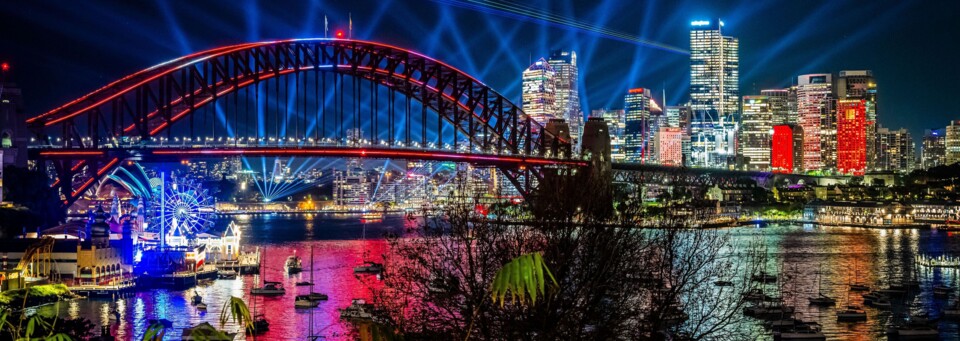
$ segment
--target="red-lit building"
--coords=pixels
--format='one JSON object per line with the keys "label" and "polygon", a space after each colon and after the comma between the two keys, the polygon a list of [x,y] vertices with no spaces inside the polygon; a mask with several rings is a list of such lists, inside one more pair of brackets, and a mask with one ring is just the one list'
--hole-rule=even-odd
{"label": "red-lit building", "polygon": [[837,168],[840,173],[844,174],[860,176],[864,175],[866,167],[866,128],[867,124],[866,115],[866,105],[865,100],[860,99],[858,100],[837,100]]}
{"label": "red-lit building", "polygon": [[771,151],[771,168],[774,173],[790,173],[802,171],[803,167],[803,140],[804,138],[802,129],[799,125],[791,124],[773,125],[773,131]]}

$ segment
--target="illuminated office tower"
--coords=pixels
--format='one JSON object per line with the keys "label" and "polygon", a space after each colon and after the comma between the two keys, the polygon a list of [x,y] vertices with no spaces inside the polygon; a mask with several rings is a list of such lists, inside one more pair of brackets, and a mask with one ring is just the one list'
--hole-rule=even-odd
{"label": "illuminated office tower", "polygon": [[771,150],[771,170],[775,173],[796,173],[803,171],[803,152],[802,148],[804,139],[802,129],[799,125],[793,124],[773,125],[772,145]]}
{"label": "illuminated office tower", "polygon": [[577,62],[577,54],[573,51],[567,51],[557,50],[552,52],[548,62],[555,72],[555,101],[557,118],[563,118],[568,123],[574,149],[579,147],[580,136],[582,128],[583,118],[583,113],[581,110],[578,85],[579,81]]}
{"label": "illuminated office tower", "polygon": [[921,168],[927,169],[945,164],[945,136],[946,128],[941,128],[939,129],[927,129],[924,134],[921,148]]}
{"label": "illuminated office tower", "polygon": [[772,117],[772,125],[795,123],[795,117],[791,119],[791,114],[788,106],[789,102],[790,89],[767,89],[761,91],[760,95],[767,97],[767,100]]}
{"label": "illuminated office tower", "polygon": [[876,163],[877,161],[877,170],[884,171],[907,173],[911,172],[915,165],[915,145],[911,135],[907,129],[892,130],[878,126],[875,137],[875,149],[877,152]]}
{"label": "illuminated office tower", "polygon": [[692,156],[692,166],[726,168],[728,157],[735,153],[737,123],[739,119],[739,42],[737,38],[723,35],[722,30],[724,25],[722,21],[695,21],[691,23],[690,38],[690,57],[691,65],[690,90],[692,114],[691,126]]}
{"label": "illuminated office tower", "polygon": [[653,139],[662,119],[662,110],[651,97],[650,89],[636,88],[629,90],[625,97],[624,116],[625,121],[624,134],[624,153],[626,162],[643,163],[655,160],[654,144]]}
{"label": "illuminated office tower", "polygon": [[682,133],[681,137],[682,165],[686,166],[690,164],[691,141],[690,136],[691,108],[688,104],[683,106],[667,106],[665,113],[666,121],[668,126],[680,128]]}
{"label": "illuminated office tower", "polygon": [[625,126],[624,109],[597,109],[593,110],[590,117],[596,117],[603,118],[608,127],[611,147],[611,159],[615,162],[622,162],[625,158],[623,143]]}
{"label": "illuminated office tower", "polygon": [[[829,123],[835,121],[824,116],[830,116],[832,96],[832,76],[828,74],[809,74],[798,76],[797,96],[798,125],[802,128],[804,136],[803,149],[803,163],[804,171],[819,171],[824,169],[824,147],[829,147],[830,142],[825,140],[832,138]],[[828,125],[824,126],[825,121]]]}
{"label": "illuminated office tower", "polygon": [[953,120],[945,129],[945,165],[951,165],[960,162],[960,120]]}
{"label": "illuminated office tower", "polygon": [[767,96],[743,96],[742,122],[740,131],[739,146],[739,154],[744,157],[749,158],[746,170],[755,171],[768,171],[770,167],[771,141],[773,114],[770,104],[770,98]]}
{"label": "illuminated office tower", "polygon": [[866,132],[867,126],[865,108],[865,100],[837,100],[837,169],[839,173],[849,175],[862,176],[866,170],[867,148]]}
{"label": "illuminated office tower", "polygon": [[875,168],[874,152],[874,142],[877,125],[877,85],[871,70],[845,70],[839,72],[839,76],[836,83],[836,92],[838,100],[865,100],[866,125],[867,159],[867,169],[871,170]]}
{"label": "illuminated office tower", "polygon": [[541,58],[524,70],[522,74],[522,110],[531,118],[542,126],[545,126],[550,119],[557,118],[561,118],[556,115],[557,111],[556,100],[556,74],[553,68],[545,59]]}
{"label": "illuminated office tower", "polygon": [[656,141],[657,163],[661,165],[672,166],[683,166],[682,143],[682,138],[683,134],[681,128],[677,127],[673,127],[661,126],[657,133]]}

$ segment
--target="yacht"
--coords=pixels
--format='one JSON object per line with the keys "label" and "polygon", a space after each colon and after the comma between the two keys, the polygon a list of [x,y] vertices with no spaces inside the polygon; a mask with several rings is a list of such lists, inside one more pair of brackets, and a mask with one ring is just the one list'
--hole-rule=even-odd
{"label": "yacht", "polygon": [[289,274],[293,274],[298,273],[302,271],[302,260],[297,255],[292,255],[287,258],[285,265]]}
{"label": "yacht", "polygon": [[295,284],[295,286],[312,286],[313,284],[312,282],[306,281],[300,281]]}
{"label": "yacht", "polygon": [[903,340],[935,340],[939,339],[939,333],[938,328],[934,325],[913,322],[909,322],[904,324],[889,327],[887,331],[887,335]]}
{"label": "yacht", "polygon": [[773,334],[774,340],[778,341],[781,340],[826,340],[826,338],[817,324],[813,323],[807,323],[805,324],[799,324],[794,326],[791,330],[776,332]]}
{"label": "yacht", "polygon": [[351,305],[345,308],[339,310],[341,319],[372,319],[373,316],[371,312],[372,308],[372,305],[368,304],[362,299],[353,299]]}
{"label": "yacht", "polygon": [[285,290],[281,282],[276,282],[264,281],[263,286],[261,287],[251,289],[251,295],[276,296],[285,295]]}
{"label": "yacht", "polygon": [[754,274],[751,278],[752,280],[756,282],[767,283],[774,283],[777,281],[777,277],[773,275],[767,273],[763,271],[758,272],[760,273]]}
{"label": "yacht", "polygon": [[252,334],[254,335],[261,334],[269,330],[269,322],[265,318],[264,314],[258,314],[253,317],[252,330],[247,330],[247,334]]}
{"label": "yacht", "polygon": [[328,295],[322,293],[312,292],[310,294],[306,295],[310,299],[315,301],[326,300],[328,299]]}
{"label": "yacht", "polygon": [[370,261],[368,261],[363,264],[354,268],[354,273],[371,273],[375,274],[383,271],[383,265],[381,264]]}
{"label": "yacht", "polygon": [[206,304],[201,302],[201,303],[196,304],[196,308],[199,310],[207,310],[207,306]]}
{"label": "yacht", "polygon": [[872,306],[876,308],[889,309],[892,305],[891,301],[887,298],[883,297],[881,297],[873,301],[869,304]]}
{"label": "yacht", "polygon": [[193,305],[197,305],[202,304],[202,297],[196,292],[198,291],[194,291],[194,296],[192,296],[192,303]]}
{"label": "yacht", "polygon": [[865,311],[859,306],[849,305],[843,310],[837,312],[837,318],[838,322],[847,322],[866,321],[867,317]]}
{"label": "yacht", "polygon": [[949,295],[953,290],[953,289],[947,286],[939,285],[933,287],[933,293],[935,297],[948,297]]}
{"label": "yacht", "polygon": [[850,291],[869,291],[870,287],[864,284],[860,283],[853,283],[855,284],[850,284]]}
{"label": "yacht", "polygon": [[295,305],[294,303],[295,308],[313,308],[318,306],[319,302],[311,299],[309,295],[298,295],[295,299]]}

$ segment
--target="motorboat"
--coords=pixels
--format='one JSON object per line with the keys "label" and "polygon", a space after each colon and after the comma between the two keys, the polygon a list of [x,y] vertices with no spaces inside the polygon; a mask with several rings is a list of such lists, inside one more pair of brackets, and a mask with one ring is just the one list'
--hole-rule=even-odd
{"label": "motorboat", "polygon": [[935,297],[939,297],[944,298],[949,296],[949,294],[954,290],[950,287],[941,285],[938,285],[933,287],[933,293]]}
{"label": "motorboat", "polygon": [[341,319],[372,319],[373,316],[371,312],[372,310],[372,305],[367,303],[362,299],[353,299],[350,305],[346,307],[339,310]]}
{"label": "motorboat", "polygon": [[258,314],[253,316],[252,329],[247,329],[247,334],[257,335],[265,332],[269,330],[269,322],[265,318],[264,314]]}
{"label": "motorboat", "polygon": [[720,281],[716,281],[713,283],[717,286],[732,286],[734,283],[730,281],[718,280]]}
{"label": "motorboat", "polygon": [[892,305],[891,301],[888,298],[882,297],[871,302],[870,305],[876,308],[887,309],[891,307]]}
{"label": "motorboat", "polygon": [[313,284],[312,282],[306,281],[300,281],[295,284],[295,286],[312,286]]}
{"label": "motorboat", "polygon": [[818,340],[826,340],[826,338],[817,324],[813,323],[797,324],[790,330],[778,332],[774,332],[773,336],[775,341],[786,340],[786,341],[793,340],[803,340],[807,341]]}
{"label": "motorboat", "polygon": [[743,298],[748,301],[762,301],[766,300],[771,297],[765,294],[760,288],[755,288],[750,290],[743,294]]}
{"label": "motorboat", "polygon": [[294,304],[295,308],[313,308],[318,306],[319,302],[311,299],[309,295],[297,295]]}
{"label": "motorboat", "polygon": [[382,264],[370,261],[366,261],[361,265],[354,268],[354,273],[368,273],[375,274],[379,273],[383,271],[383,266]]}
{"label": "motorboat", "polygon": [[939,340],[939,332],[936,326],[921,323],[911,322],[903,324],[889,327],[887,331],[887,335],[902,340]]}
{"label": "motorboat", "polygon": [[283,287],[282,283],[278,282],[273,282],[265,281],[262,287],[254,288],[251,289],[251,295],[276,296],[284,295],[286,291]]}
{"label": "motorboat", "polygon": [[866,321],[867,317],[865,312],[860,306],[849,305],[843,310],[837,312],[837,318],[838,322],[847,322]]}
{"label": "motorboat", "polygon": [[752,280],[756,282],[765,283],[774,283],[777,281],[777,277],[774,275],[769,274],[763,271],[761,271],[752,276],[751,279]]}
{"label": "motorboat", "polygon": [[285,265],[289,274],[293,274],[298,273],[302,271],[302,261],[299,256],[292,255],[287,258]]}
{"label": "motorboat", "polygon": [[194,291],[194,295],[192,297],[192,303],[193,305],[197,305],[202,304],[202,297],[196,292],[198,291]]}
{"label": "motorboat", "polygon": [[199,310],[207,310],[207,306],[206,304],[201,302],[201,303],[196,304],[196,308]]}
{"label": "motorboat", "polygon": [[856,283],[854,284],[850,284],[849,289],[850,287],[850,291],[869,291],[870,287],[864,284],[860,283]]}
{"label": "motorboat", "polygon": [[219,270],[218,273],[218,277],[221,279],[236,279],[238,275],[236,271],[232,270]]}

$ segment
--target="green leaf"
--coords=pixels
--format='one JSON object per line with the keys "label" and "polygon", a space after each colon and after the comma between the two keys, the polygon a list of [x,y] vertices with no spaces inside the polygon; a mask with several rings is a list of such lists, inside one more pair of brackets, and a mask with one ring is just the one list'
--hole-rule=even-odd
{"label": "green leaf", "polygon": [[146,341],[161,340],[165,333],[165,326],[161,323],[158,322],[150,326],[149,326],[142,339],[142,341]]}
{"label": "green leaf", "polygon": [[62,333],[56,333],[58,334],[51,335],[44,339],[44,341],[72,341],[72,339],[69,335]]}
{"label": "green leaf", "polygon": [[[503,306],[509,292],[512,304],[518,301],[522,305],[530,304],[535,305],[538,299],[546,296],[548,284],[551,288],[559,286],[539,252],[535,252],[522,255],[505,264],[496,274],[491,285],[491,296],[494,302]],[[547,276],[550,280],[549,284],[546,280]]]}

